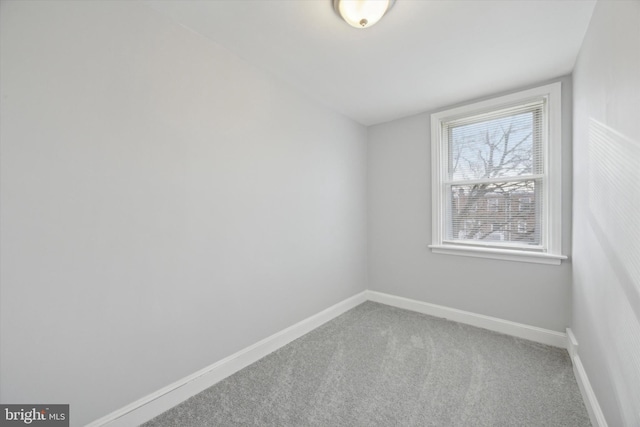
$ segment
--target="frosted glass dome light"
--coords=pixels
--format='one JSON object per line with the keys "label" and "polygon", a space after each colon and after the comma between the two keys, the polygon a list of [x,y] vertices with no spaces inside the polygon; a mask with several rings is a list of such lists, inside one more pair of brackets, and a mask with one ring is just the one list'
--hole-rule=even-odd
{"label": "frosted glass dome light", "polygon": [[367,28],[378,22],[391,8],[396,0],[333,0],[333,5],[336,12],[350,25],[357,28]]}

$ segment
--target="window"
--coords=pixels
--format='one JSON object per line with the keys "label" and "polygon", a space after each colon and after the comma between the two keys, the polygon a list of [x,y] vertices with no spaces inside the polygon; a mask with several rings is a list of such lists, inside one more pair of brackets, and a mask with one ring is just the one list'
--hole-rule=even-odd
{"label": "window", "polygon": [[491,198],[487,199],[487,211],[490,212],[499,212],[500,208],[500,199],[493,197],[495,198]]}
{"label": "window", "polygon": [[518,233],[526,233],[528,230],[526,221],[519,220],[518,223]]}
{"label": "window", "polygon": [[431,118],[432,132],[433,235],[432,250],[439,253],[554,264],[558,264],[566,257],[561,254],[561,157],[560,82],[549,85],[433,114]]}
{"label": "window", "polygon": [[531,212],[533,208],[532,204],[531,203],[532,198],[530,197],[526,197],[524,198],[520,198],[519,201],[519,211],[522,212]]}

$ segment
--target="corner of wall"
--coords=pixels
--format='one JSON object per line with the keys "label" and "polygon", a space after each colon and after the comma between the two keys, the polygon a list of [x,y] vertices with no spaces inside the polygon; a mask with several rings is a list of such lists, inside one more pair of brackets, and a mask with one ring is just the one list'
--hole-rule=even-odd
{"label": "corner of wall", "polygon": [[574,373],[592,424],[595,427],[608,427],[607,423],[596,396],[594,391],[591,385],[585,369],[579,356],[579,346],[575,336],[570,328],[567,328],[567,347],[573,366]]}

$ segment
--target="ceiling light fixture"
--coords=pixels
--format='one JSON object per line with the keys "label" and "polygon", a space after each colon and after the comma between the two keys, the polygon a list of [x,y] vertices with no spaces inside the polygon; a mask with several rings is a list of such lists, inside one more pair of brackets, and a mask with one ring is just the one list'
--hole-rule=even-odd
{"label": "ceiling light fixture", "polygon": [[333,0],[333,6],[335,11],[350,25],[357,28],[367,28],[378,22],[391,8],[395,3],[396,0]]}

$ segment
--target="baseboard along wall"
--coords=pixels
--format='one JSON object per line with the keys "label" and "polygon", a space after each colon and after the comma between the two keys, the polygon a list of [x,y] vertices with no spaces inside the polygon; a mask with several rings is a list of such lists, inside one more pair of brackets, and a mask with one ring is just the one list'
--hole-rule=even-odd
{"label": "baseboard along wall", "polygon": [[[250,346],[199,371],[177,381],[126,406],[90,423],[87,427],[127,427],[141,424],[150,420],[196,394],[202,391],[316,328],[362,303],[368,300],[458,322],[553,346],[567,349],[572,354],[571,340],[567,334],[456,309],[374,291],[367,290],[355,295]],[[584,370],[577,355],[571,356],[576,376],[593,424],[598,427],[607,427]],[[595,423],[594,419],[603,421]]]}
{"label": "baseboard along wall", "polygon": [[569,327],[567,330],[567,349],[571,358],[573,366],[573,370],[592,424],[595,427],[608,427],[607,423],[593,389],[592,388],[585,369],[581,361],[579,354],[579,346],[574,334]]}
{"label": "baseboard along wall", "polygon": [[566,334],[562,332],[558,332],[528,325],[479,314],[415,300],[391,295],[373,291],[367,291],[369,300],[405,309],[470,325],[537,342],[561,348],[566,348]]}
{"label": "baseboard along wall", "polygon": [[334,305],[277,333],[266,338],[201,370],[179,380],[126,406],[90,423],[86,427],[128,427],[141,424],[155,417],[253,363],[338,316],[366,301],[368,296],[364,291]]}

